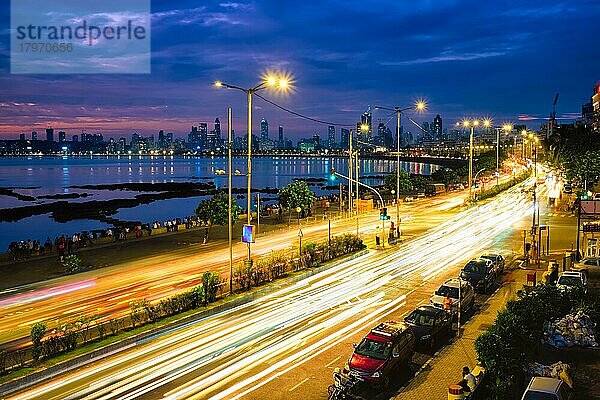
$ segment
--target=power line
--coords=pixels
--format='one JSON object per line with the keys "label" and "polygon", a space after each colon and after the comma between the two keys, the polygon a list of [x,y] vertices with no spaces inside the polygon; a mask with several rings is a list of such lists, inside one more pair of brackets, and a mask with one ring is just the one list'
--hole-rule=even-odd
{"label": "power line", "polygon": [[304,119],[323,124],[335,126],[347,127],[351,127],[356,126],[353,124],[349,124],[335,123],[321,120],[304,115],[289,109],[278,104],[270,100],[269,100],[257,93],[253,94],[266,102],[286,112]]}

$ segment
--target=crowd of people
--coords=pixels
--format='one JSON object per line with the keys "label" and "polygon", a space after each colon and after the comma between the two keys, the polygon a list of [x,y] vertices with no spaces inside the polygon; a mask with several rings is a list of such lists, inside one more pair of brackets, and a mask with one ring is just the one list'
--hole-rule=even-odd
{"label": "crowd of people", "polygon": [[[43,244],[38,240],[29,239],[11,242],[8,247],[8,255],[12,261],[21,260],[36,256],[56,254],[61,261],[68,255],[79,249],[93,244],[96,240],[107,237],[113,238],[115,242],[124,241],[131,237],[130,232],[134,233],[136,240],[144,236],[144,231],[151,235],[153,230],[165,228],[168,233],[178,231],[181,225],[185,225],[186,229],[205,225],[204,221],[199,220],[197,215],[160,221],[156,220],[151,223],[126,225],[99,230],[86,231],[69,235],[56,236],[53,241],[49,236]],[[275,217],[280,221],[283,214],[281,205],[276,203],[264,207],[260,213]],[[324,208],[339,201],[339,197],[335,194],[327,196],[317,197],[315,204]],[[310,215],[310,210],[303,210],[301,217]]]}
{"label": "crowd of people", "polygon": [[55,254],[62,263],[65,256],[71,254],[78,249],[92,245],[96,240],[104,238],[112,238],[114,242],[120,241],[124,241],[131,237],[130,233],[132,232],[137,240],[143,237],[145,230],[149,235],[154,230],[165,227],[168,233],[176,231],[180,225],[185,225],[186,229],[203,225],[200,220],[194,216],[178,218],[161,222],[157,221],[147,224],[139,224],[109,228],[101,230],[86,231],[70,235],[66,234],[60,236],[56,236],[53,241],[49,236],[43,244],[39,240],[34,240],[30,239],[11,242],[8,247],[8,253],[10,260],[14,261],[26,259],[31,257]]}

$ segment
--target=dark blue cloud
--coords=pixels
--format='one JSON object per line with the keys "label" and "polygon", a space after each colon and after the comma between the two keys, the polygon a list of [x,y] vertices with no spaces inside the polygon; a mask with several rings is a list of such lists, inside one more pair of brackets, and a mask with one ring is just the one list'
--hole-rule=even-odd
{"label": "dark blue cloud", "polygon": [[[152,75],[44,76],[9,76],[8,35],[9,11],[6,5],[0,8],[0,84],[3,102],[39,104],[41,115],[54,118],[79,116],[94,117],[93,113],[86,114],[80,107],[109,109],[114,118],[143,119],[159,108],[166,120],[175,119],[180,122],[174,130],[183,135],[184,124],[211,120],[229,105],[233,106],[237,131],[243,131],[245,110],[243,94],[211,88],[211,82],[218,79],[247,86],[254,85],[265,70],[282,69],[293,74],[298,90],[286,98],[271,97],[291,108],[320,119],[351,124],[369,104],[408,105],[420,96],[429,99],[429,113],[420,118],[430,118],[438,112],[449,122],[466,115],[486,114],[500,121],[513,120],[520,114],[547,115],[555,92],[561,92],[559,111],[565,113],[578,111],[600,76],[600,56],[595,35],[600,14],[598,1],[516,1],[430,0],[407,3],[403,1],[322,1],[309,4],[287,1],[153,1]],[[283,125],[296,137],[325,132],[325,128],[288,115],[257,99],[256,123],[265,115],[272,126]],[[0,123],[9,124],[9,114]]]}

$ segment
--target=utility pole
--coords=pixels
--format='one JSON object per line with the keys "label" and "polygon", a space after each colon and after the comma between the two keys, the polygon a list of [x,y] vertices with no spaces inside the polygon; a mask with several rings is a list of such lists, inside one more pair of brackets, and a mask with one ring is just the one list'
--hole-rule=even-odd
{"label": "utility pole", "polygon": [[229,270],[230,274],[229,278],[230,290],[230,295],[233,295],[233,263],[232,240],[232,110],[230,106],[227,110],[228,116],[228,236],[229,258]]}
{"label": "utility pole", "polygon": [[353,131],[354,130],[350,129],[349,136],[349,173],[348,196],[348,207],[349,215],[351,215],[353,210],[353,206],[352,204],[353,200],[352,193],[353,168]]}

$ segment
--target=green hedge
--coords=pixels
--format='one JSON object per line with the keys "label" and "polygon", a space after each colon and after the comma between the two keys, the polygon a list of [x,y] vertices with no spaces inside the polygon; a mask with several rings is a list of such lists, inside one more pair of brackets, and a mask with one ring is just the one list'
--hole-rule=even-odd
{"label": "green hedge", "polygon": [[476,339],[475,346],[479,361],[487,368],[488,384],[496,399],[501,400],[505,399],[520,398],[520,387],[525,377],[524,372],[527,364],[535,360],[535,355],[540,349],[543,342],[543,325],[545,321],[552,321],[578,309],[583,308],[594,321],[599,322],[600,312],[600,301],[598,301],[598,293],[590,293],[586,295],[581,291],[574,291],[562,293],[553,285],[539,285],[517,293],[517,299],[508,302],[505,309],[499,311],[495,323]]}

